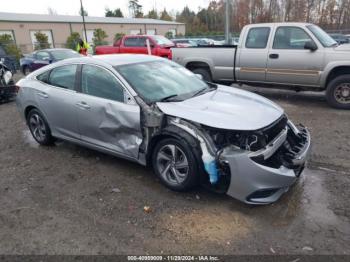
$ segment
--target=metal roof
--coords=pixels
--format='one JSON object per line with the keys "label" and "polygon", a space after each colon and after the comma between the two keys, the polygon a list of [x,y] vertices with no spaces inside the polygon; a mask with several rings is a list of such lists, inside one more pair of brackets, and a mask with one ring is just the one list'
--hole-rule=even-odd
{"label": "metal roof", "polygon": [[[0,21],[23,22],[46,22],[69,23],[82,23],[82,16],[60,15],[33,14],[0,12]],[[161,20],[145,18],[130,18],[108,17],[101,17],[85,16],[85,23],[95,23],[118,24],[155,24],[160,25],[158,24],[171,25],[181,25],[184,23],[180,23],[169,21]]]}

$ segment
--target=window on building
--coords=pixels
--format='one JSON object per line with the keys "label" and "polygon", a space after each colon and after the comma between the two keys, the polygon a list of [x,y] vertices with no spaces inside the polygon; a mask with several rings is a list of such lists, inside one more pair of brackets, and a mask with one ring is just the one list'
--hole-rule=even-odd
{"label": "window on building", "polygon": [[85,38],[85,32],[83,29],[82,34],[84,40],[87,39],[87,41],[89,44],[93,44],[93,40],[94,36],[93,33],[94,35],[94,30],[89,30],[91,29],[87,30],[86,31],[87,38]]}
{"label": "window on building", "polygon": [[15,40],[14,36],[14,32],[11,30],[0,30],[0,36],[5,35],[10,35],[12,40],[14,41]]}
{"label": "window on building", "polygon": [[53,39],[52,35],[52,31],[50,30],[30,30],[30,35],[33,47],[34,50],[37,44],[37,40],[35,36],[36,33],[40,31],[41,33],[45,34],[48,38],[49,47],[52,48],[54,47]]}
{"label": "window on building", "polygon": [[130,35],[140,35],[141,34],[141,30],[139,29],[135,29],[137,30],[130,30]]}
{"label": "window on building", "polygon": [[147,29],[147,30],[146,34],[149,35],[156,35],[156,29]]}
{"label": "window on building", "polygon": [[168,33],[170,33],[172,37],[175,37],[177,34],[177,30],[175,29],[170,29],[169,28]]}

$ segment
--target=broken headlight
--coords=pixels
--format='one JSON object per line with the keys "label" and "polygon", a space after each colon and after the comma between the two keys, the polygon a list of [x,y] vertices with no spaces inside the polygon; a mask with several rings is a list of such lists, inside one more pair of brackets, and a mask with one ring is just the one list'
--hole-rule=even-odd
{"label": "broken headlight", "polygon": [[267,138],[262,132],[258,131],[248,132],[250,131],[240,131],[224,130],[207,127],[204,129],[206,129],[218,149],[221,149],[227,146],[233,145],[243,150],[252,151],[256,151],[260,149],[265,147],[267,143]]}

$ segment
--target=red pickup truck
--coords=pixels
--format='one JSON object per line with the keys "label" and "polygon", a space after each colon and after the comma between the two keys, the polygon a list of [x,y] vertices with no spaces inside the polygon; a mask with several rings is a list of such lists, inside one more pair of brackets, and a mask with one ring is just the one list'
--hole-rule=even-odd
{"label": "red pickup truck", "polygon": [[126,35],[114,43],[113,46],[97,46],[95,50],[96,55],[109,54],[127,53],[142,54],[148,54],[147,44],[146,40],[149,39],[150,45],[152,55],[164,57],[168,58],[170,54],[170,48],[175,47],[175,44],[165,37],[160,35]]}

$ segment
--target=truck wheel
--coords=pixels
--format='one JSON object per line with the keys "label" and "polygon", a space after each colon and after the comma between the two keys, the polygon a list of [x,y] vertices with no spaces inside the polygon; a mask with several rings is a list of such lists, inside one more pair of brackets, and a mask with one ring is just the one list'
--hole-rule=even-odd
{"label": "truck wheel", "polygon": [[167,138],[160,141],[155,148],[152,155],[152,164],[154,171],[164,185],[174,191],[186,191],[192,188],[198,184],[199,167],[191,147],[189,145],[184,139]]}
{"label": "truck wheel", "polygon": [[208,82],[212,82],[212,78],[210,73],[207,69],[203,68],[198,68],[196,70],[195,68],[192,72],[195,74],[198,74],[202,76],[204,81]]}
{"label": "truck wheel", "polygon": [[332,107],[340,109],[350,109],[350,75],[344,75],[338,77],[334,79],[329,83],[327,87],[326,94],[327,101]]}

